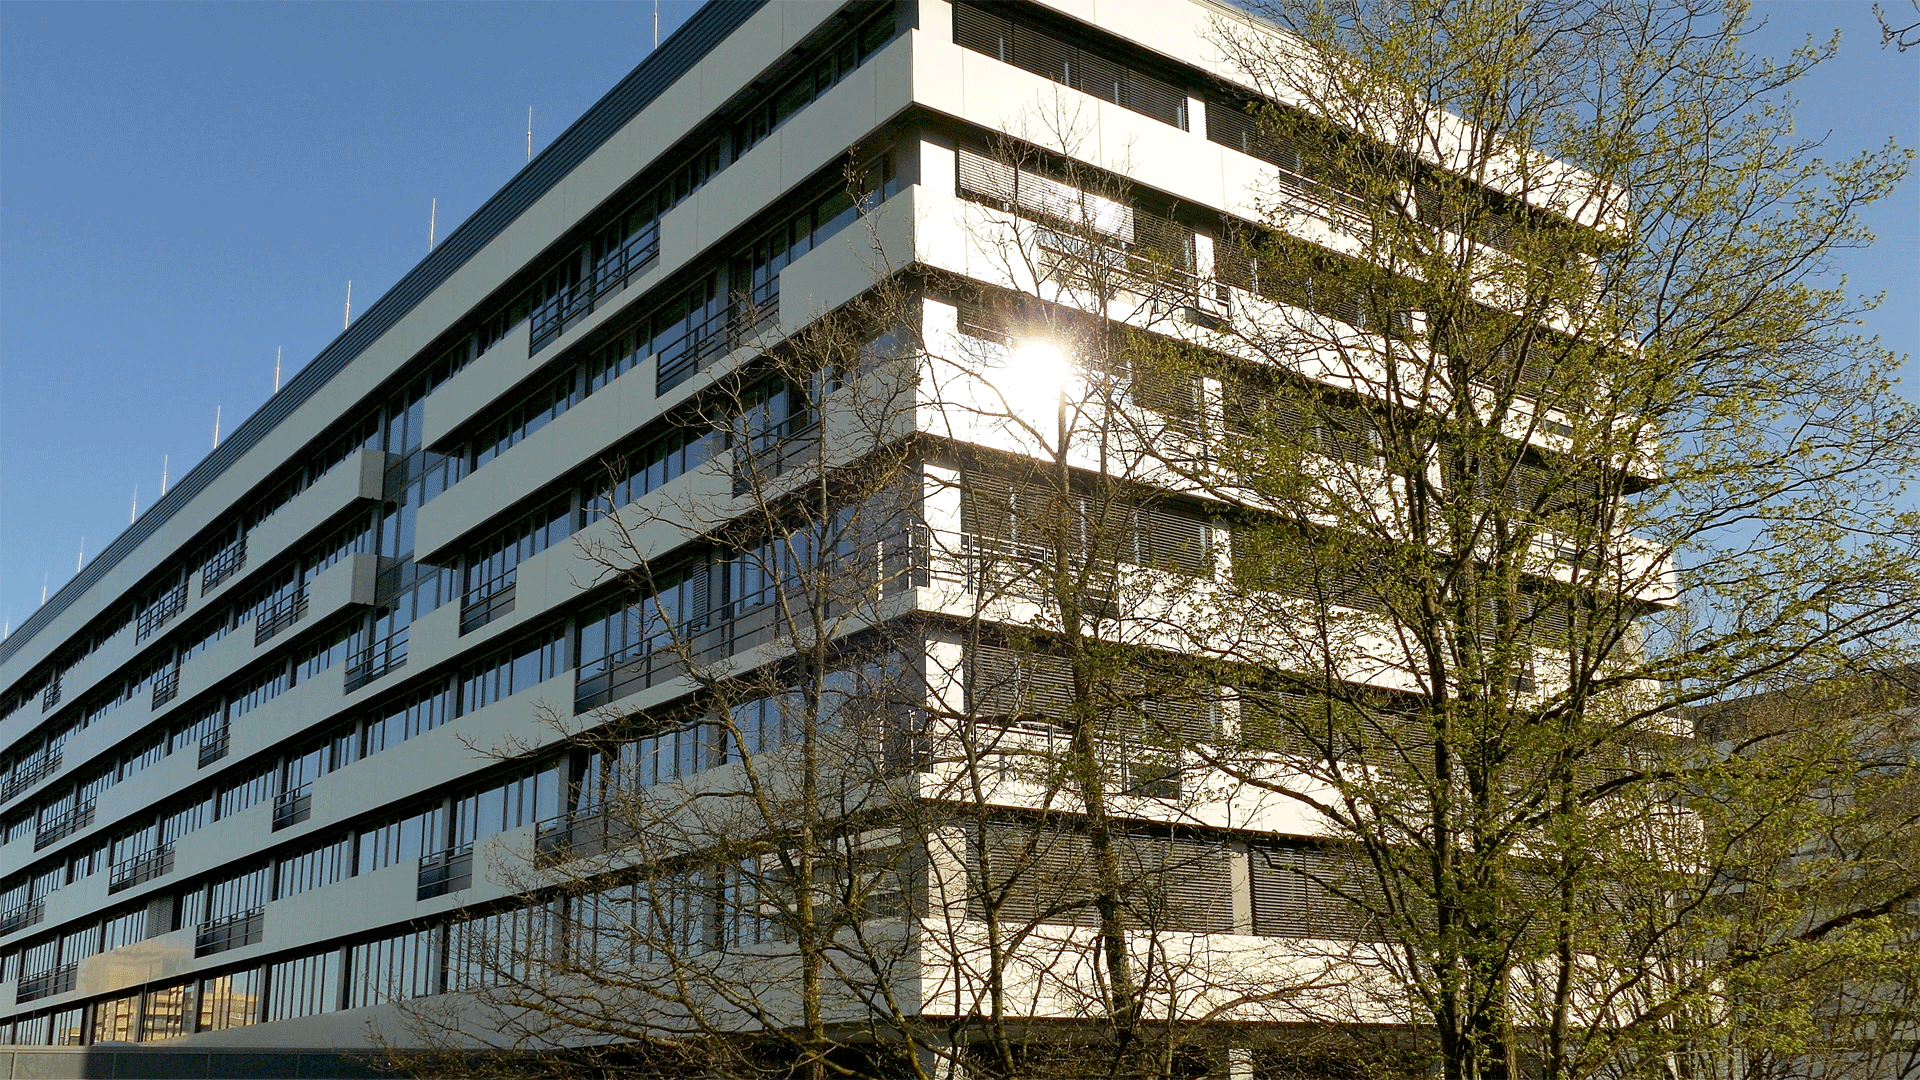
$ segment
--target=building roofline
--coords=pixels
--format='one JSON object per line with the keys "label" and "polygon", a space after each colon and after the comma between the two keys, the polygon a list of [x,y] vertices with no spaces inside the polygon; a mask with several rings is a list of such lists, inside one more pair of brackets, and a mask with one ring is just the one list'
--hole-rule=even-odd
{"label": "building roofline", "polygon": [[197,463],[162,497],[0,643],[0,663],[5,663],[191,501],[516,220],[524,212],[768,2],[764,0],[708,0],[693,15],[404,276],[214,449]]}

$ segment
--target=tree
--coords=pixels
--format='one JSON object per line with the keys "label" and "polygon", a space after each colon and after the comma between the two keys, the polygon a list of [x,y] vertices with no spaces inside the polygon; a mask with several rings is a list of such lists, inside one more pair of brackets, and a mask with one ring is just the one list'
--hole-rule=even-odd
{"label": "tree", "polygon": [[[1836,729],[1780,730],[1740,747],[1694,738],[1688,709],[1835,671],[1880,668],[1914,646],[1919,519],[1897,501],[1920,464],[1920,416],[1888,389],[1886,352],[1848,334],[1859,304],[1822,277],[1827,254],[1866,239],[1854,215],[1904,174],[1902,151],[1822,163],[1767,103],[1820,56],[1770,68],[1737,52],[1739,16],[1652,1],[1634,5],[1349,3],[1274,10],[1292,39],[1221,16],[1218,44],[1248,80],[1247,109],[1208,107],[1208,132],[1277,167],[1258,220],[1202,222],[1085,148],[1073,108],[1039,109],[1033,129],[956,147],[964,275],[875,259],[874,293],[723,377],[689,423],[730,448],[698,486],[627,511],[593,554],[611,642],[584,678],[672,683],[674,710],[626,698],[554,720],[591,768],[570,812],[522,862],[527,905],[469,923],[470,997],[512,1046],[603,1046],[664,1072],[1175,1076],[1245,1058],[1262,1027],[1310,1028],[1329,1070],[1566,1077],[1799,1068],[1835,1002],[1897,970],[1916,882],[1893,801],[1912,762]],[[1253,857],[1297,917],[1235,953],[1187,884]],[[617,763],[668,737],[729,770],[639,785]],[[691,541],[766,601],[723,617],[676,560]],[[1288,846],[1218,841],[1289,816]],[[1828,834],[1843,839],[1817,868],[1800,854]]]}
{"label": "tree", "polygon": [[[1897,18],[1890,22],[1886,13],[1879,4],[1875,4],[1874,13],[1882,34],[1882,47],[1892,43],[1901,53],[1920,43],[1920,20],[1904,24]],[[1920,4],[1916,4],[1916,10],[1920,12]]]}
{"label": "tree", "polygon": [[[1777,822],[1770,806],[1810,806],[1860,773],[1859,744],[1842,739],[1729,755],[1689,738],[1685,708],[1840,670],[1871,670],[1911,655],[1920,598],[1919,521],[1900,486],[1920,472],[1920,414],[1889,387],[1895,357],[1849,330],[1864,304],[1826,274],[1833,252],[1870,241],[1856,215],[1903,177],[1911,154],[1892,146],[1834,163],[1794,135],[1782,94],[1832,47],[1771,63],[1739,51],[1745,9],[1662,2],[1441,5],[1356,1],[1261,5],[1292,43],[1222,16],[1219,44],[1253,88],[1245,113],[1208,116],[1277,169],[1259,220],[1215,258],[1218,275],[1247,299],[1212,341],[1142,344],[1217,388],[1226,438],[1215,455],[1162,458],[1236,511],[1233,583],[1208,634],[1246,702],[1242,748],[1213,762],[1251,788],[1300,802],[1353,852],[1349,873],[1302,872],[1361,909],[1383,933],[1365,959],[1383,980],[1382,1003],[1430,1033],[1445,1077],[1708,1073],[1784,1016],[1738,989],[1763,969],[1773,989],[1835,973],[1816,957],[1867,951],[1916,894],[1912,866],[1850,857],[1832,871],[1848,890],[1772,891],[1778,907],[1729,914],[1731,882],[1773,875],[1820,818]],[[1860,815],[1854,827],[1899,836],[1904,817]],[[1749,826],[1765,819],[1785,831],[1756,845]],[[1356,1026],[1367,1007],[1323,1017]]]}
{"label": "tree", "polygon": [[[523,898],[458,925],[448,945],[460,998],[414,1004],[412,1041],[453,1053],[452,1068],[527,1069],[524,1057],[468,1058],[473,1031],[497,1032],[479,1044],[522,1053],[572,1049],[548,1062],[555,1072],[621,1067],[670,1075],[747,1076],[768,1068],[805,1076],[894,1074],[920,1066],[911,1002],[894,997],[914,962],[913,939],[897,925],[921,891],[912,875],[926,862],[910,806],[923,682],[909,611],[916,572],[918,462],[910,428],[915,390],[902,325],[911,293],[888,282],[784,341],[762,328],[777,312],[748,295],[735,296],[734,345],[766,350],[724,374],[678,415],[684,480],[638,499],[648,462],[608,461],[598,526],[580,534],[581,583],[598,601],[579,620],[580,682],[574,708],[542,716],[573,756],[567,814],[544,826],[532,850],[502,852],[502,869]],[[530,750],[517,744],[486,749],[507,758]]]}
{"label": "tree", "polygon": [[[1756,1077],[1821,1075],[1910,1077],[1920,1072],[1920,911],[1913,892],[1915,850],[1919,850],[1915,758],[1920,739],[1913,722],[1917,672],[1911,668],[1761,693],[1701,712],[1700,731],[1725,757],[1721,765],[1744,782],[1768,785],[1743,800],[1721,800],[1702,809],[1707,835],[1734,852],[1743,875],[1722,874],[1720,902],[1702,905],[1709,932],[1687,944],[1708,947],[1708,960],[1729,973],[1727,996],[1742,1017],[1736,1060],[1704,1062],[1699,1074]],[[1731,967],[1720,961],[1729,953],[1749,959]]]}
{"label": "tree", "polygon": [[[1194,670],[1190,637],[1168,629],[1209,594],[1218,555],[1207,513],[1160,463],[1164,446],[1197,438],[1200,402],[1189,386],[1159,380],[1128,328],[1165,332],[1182,321],[1201,287],[1193,229],[1127,181],[1125,160],[1088,165],[1090,133],[1080,112],[1059,100],[1036,103],[1024,127],[959,148],[960,196],[974,203],[960,223],[973,280],[948,283],[958,334],[928,336],[927,381],[959,515],[935,536],[934,566],[960,566],[961,699],[950,695],[943,719],[959,794],[971,813],[978,868],[967,884],[986,926],[988,980],[1015,971],[1027,985],[990,991],[995,1016],[1012,1003],[1027,1015],[1082,1018],[1082,1031],[1002,1040],[997,1029],[973,1064],[983,1075],[1171,1076],[1221,1058],[1220,1024],[1281,1019],[1277,1005],[1315,989],[1321,978],[1204,945],[1205,935],[1237,929],[1227,912],[1193,907],[1195,878],[1226,876],[1226,845],[1181,841],[1182,828],[1207,824],[1224,791],[1196,767],[1195,746],[1220,739],[1224,706],[1217,684]],[[1008,834],[1004,816],[1017,807],[1030,824]],[[1047,924],[1092,922],[1092,937]],[[1054,876],[1035,892],[1035,870]],[[995,757],[1014,762],[993,778]]]}
{"label": "tree", "polygon": [[[450,996],[412,1004],[414,1051],[397,1059],[420,1071],[528,1070],[526,1056],[468,1057],[473,1046],[534,1053],[555,1073],[613,1068],[722,1076],[1185,1075],[1212,1051],[1192,1034],[1197,1021],[1286,996],[1296,985],[1194,945],[1208,929],[1232,929],[1231,909],[1183,910],[1197,876],[1225,874],[1225,850],[1175,836],[1202,791],[1181,782],[1184,745],[1217,718],[1212,685],[1168,680],[1126,604],[1180,598],[1155,576],[1213,572],[1204,530],[1157,548],[1145,540],[1172,521],[1138,471],[1153,461],[1105,411],[1117,384],[1105,376],[1014,384],[1005,319],[1116,349],[1076,360],[1090,377],[1119,370],[1119,342],[1067,304],[1152,303],[1178,252],[1118,249],[1106,230],[1103,182],[1012,140],[982,148],[983,168],[1007,186],[983,192],[967,234],[997,261],[998,290],[894,266],[878,226],[869,233],[872,289],[784,340],[768,334],[684,413],[687,481],[629,505],[631,462],[609,461],[603,522],[579,542],[595,604],[580,617],[577,707],[543,717],[574,757],[567,815],[544,826],[532,850],[499,852],[499,868],[522,899],[476,912],[449,933]],[[742,295],[739,326],[764,321]],[[535,746],[486,748],[516,758]]]}

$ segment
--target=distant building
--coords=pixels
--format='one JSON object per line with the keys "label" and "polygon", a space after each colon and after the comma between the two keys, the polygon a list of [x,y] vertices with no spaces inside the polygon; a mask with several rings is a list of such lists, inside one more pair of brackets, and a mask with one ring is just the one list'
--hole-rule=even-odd
{"label": "distant building", "polygon": [[[1848,733],[1872,789],[1871,820],[1886,823],[1884,832],[1843,831],[1851,845],[1843,854],[1852,868],[1880,867],[1885,875],[1869,891],[1856,893],[1849,879],[1816,882],[1825,892],[1808,892],[1807,923],[1817,925],[1854,906],[1870,909],[1912,882],[1910,850],[1920,832],[1911,825],[1920,790],[1913,781],[1882,788],[1881,781],[1913,773],[1912,760],[1920,748],[1920,668],[1906,667],[1757,693],[1702,709],[1696,717],[1700,737],[1729,754],[1765,753],[1776,739],[1809,730]],[[1767,1047],[1777,1058],[1753,1065],[1754,1072],[1844,1080],[1920,1076],[1920,972],[1906,971],[1884,979],[1851,978],[1812,1004],[1817,1033],[1799,1055]],[[1907,935],[1920,934],[1920,896],[1909,896],[1886,912],[1903,921]],[[1818,873],[1821,857],[1841,853],[1811,842],[1801,852]],[[1831,796],[1848,811],[1862,789],[1832,791]],[[1794,878],[1792,866],[1781,868],[1789,887],[1811,888]],[[1737,883],[1729,891],[1745,892]]]}

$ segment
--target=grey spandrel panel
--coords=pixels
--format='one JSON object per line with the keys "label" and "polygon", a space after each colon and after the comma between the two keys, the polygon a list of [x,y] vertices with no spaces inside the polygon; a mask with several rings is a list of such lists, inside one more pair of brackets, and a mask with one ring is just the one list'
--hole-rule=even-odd
{"label": "grey spandrel panel", "polygon": [[651,361],[628,371],[457,484],[423,509],[417,535],[418,551],[430,559],[447,560],[464,539],[484,529],[503,508],[515,506],[561,480],[640,429],[660,413],[651,390],[656,369]]}
{"label": "grey spandrel panel", "polygon": [[0,1077],[21,1080],[231,1080],[368,1080],[401,1075],[379,1069],[370,1057],[319,1049],[259,1050],[202,1050],[150,1047],[108,1046],[38,1050],[24,1049],[0,1053]]}
{"label": "grey spandrel panel", "polygon": [[77,1049],[70,1051],[17,1051],[12,1054],[12,1077],[16,1080],[81,1080],[85,1078],[112,1079],[113,1060],[110,1053]]}
{"label": "grey spandrel panel", "polygon": [[120,1080],[201,1080],[209,1075],[208,1055],[204,1052],[182,1051],[148,1051],[139,1053],[113,1053],[113,1076]]}
{"label": "grey spandrel panel", "polygon": [[[122,669],[138,652],[135,627],[130,623],[100,645],[90,654],[62,676],[63,693],[68,700],[80,700],[98,688],[101,682],[111,676],[118,677]],[[0,732],[0,746],[4,746],[15,735],[15,731]]]}
{"label": "grey spandrel panel", "polygon": [[207,1077],[225,1080],[277,1080],[305,1075],[320,1076],[332,1076],[340,1074],[319,1072],[303,1073],[302,1068],[303,1059],[309,1055],[297,1052],[249,1051],[226,1051],[207,1053]]}
{"label": "grey spandrel panel", "polygon": [[[295,376],[293,380],[189,472],[158,503],[103,550],[96,558],[0,645],[0,664],[12,667],[16,657],[38,663],[61,641],[38,641],[41,632],[72,609],[83,618],[91,618],[119,595],[95,597],[90,605],[80,602],[148,539],[162,533],[176,515],[435,290],[666,89],[698,64],[716,45],[764,6],[765,0],[712,0],[547,148]],[[26,672],[22,666],[8,673],[14,679]]]}
{"label": "grey spandrel panel", "polygon": [[299,1055],[297,1076],[314,1080],[371,1080],[375,1078],[392,1078],[403,1074],[381,1070],[364,1058],[315,1051]]}

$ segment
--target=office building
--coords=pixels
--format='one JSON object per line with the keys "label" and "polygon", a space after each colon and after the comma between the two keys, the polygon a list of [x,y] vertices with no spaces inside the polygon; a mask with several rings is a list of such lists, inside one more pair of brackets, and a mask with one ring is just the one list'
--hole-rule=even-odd
{"label": "office building", "polygon": [[[1021,637],[968,630],[1021,615],[1019,596],[980,603],[994,558],[1017,564],[1046,542],[1061,496],[1021,478],[1019,424],[1044,443],[1075,363],[1059,335],[1099,336],[1102,317],[1173,335],[1205,333],[1261,305],[1257,269],[1230,251],[1259,190],[1290,184],[1305,205],[1338,208],[1339,192],[1293,171],[1244,110],[1252,92],[1208,42],[1220,19],[1267,34],[1233,9],[1196,0],[1020,3],[712,0],[566,131],[0,646],[0,1039],[25,1046],[292,1054],[369,1045],[371,1024],[399,1032],[401,1002],[463,993],[479,985],[456,945],[494,910],[519,911],[511,853],[527,868],[579,851],[607,777],[645,766],[650,784],[733,767],[760,748],[688,730],[634,737],[603,754],[595,727],[704,707],[669,636],[736,674],[782,662],[795,619],[757,611],[780,587],[768,556],[728,522],[764,520],[762,493],[890,441],[914,444],[902,527],[848,556],[872,578],[862,600],[894,622],[887,663],[912,669],[929,717],[966,714],[1045,741],[1045,697],[1063,669],[1019,655]],[[1178,838],[1177,928],[1255,958],[1277,941],[1366,935],[1286,869],[1317,849],[1260,846],[1283,824],[1189,801],[1176,752],[1126,761],[1118,813],[1146,824],[1182,814]],[[860,442],[830,401],[908,350],[883,325],[830,380],[761,377],[797,334],[847,313],[884,277],[898,293],[886,308],[953,364],[908,383],[913,399]],[[1185,581],[1227,576],[1226,526],[1204,496],[1170,484],[1098,541],[1127,548],[1107,561]],[[1031,242],[1051,260],[1145,279],[1133,313],[1073,313],[1071,288],[1034,303],[1010,253]],[[1172,439],[1205,440],[1223,400],[1220,381],[1188,378],[1124,393]],[[947,395],[962,361],[983,356],[1005,382],[998,406]],[[889,761],[910,771],[939,738],[910,719]],[[1219,731],[1229,706],[1162,709],[1197,739]],[[637,544],[655,597],[604,565]],[[1085,600],[1090,611],[1145,610],[1117,584]],[[1098,483],[1098,459],[1078,455],[1069,488]],[[1330,435],[1327,454],[1364,461],[1366,446]],[[1337,305],[1322,310],[1365,334],[1369,316]],[[959,999],[930,990],[916,1011],[937,1015]],[[1023,320],[1046,324],[1055,341],[1041,350]]]}

